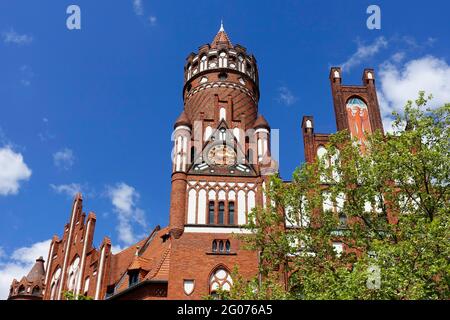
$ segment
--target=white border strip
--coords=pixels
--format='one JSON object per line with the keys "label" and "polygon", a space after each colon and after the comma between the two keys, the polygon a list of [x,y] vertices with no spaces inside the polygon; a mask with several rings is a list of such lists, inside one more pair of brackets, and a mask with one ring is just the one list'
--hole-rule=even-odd
{"label": "white border strip", "polygon": [[253,232],[250,230],[237,227],[236,228],[216,227],[203,227],[191,226],[189,227],[185,227],[184,233],[218,233],[227,234],[231,233],[244,234],[250,234]]}

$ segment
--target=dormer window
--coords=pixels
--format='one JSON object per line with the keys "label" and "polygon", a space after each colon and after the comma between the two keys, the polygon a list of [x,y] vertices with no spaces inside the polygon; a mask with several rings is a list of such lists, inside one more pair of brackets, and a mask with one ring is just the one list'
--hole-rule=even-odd
{"label": "dormer window", "polygon": [[139,281],[139,270],[133,270],[129,272],[129,287],[130,287],[138,283]]}

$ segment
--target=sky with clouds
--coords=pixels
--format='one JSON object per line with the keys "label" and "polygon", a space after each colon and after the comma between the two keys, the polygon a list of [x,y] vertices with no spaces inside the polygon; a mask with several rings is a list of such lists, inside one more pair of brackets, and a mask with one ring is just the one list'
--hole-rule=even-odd
{"label": "sky with clouds", "polygon": [[[304,159],[300,123],[303,115],[314,115],[317,132],[334,132],[335,124],[328,75],[330,66],[343,66],[343,83],[360,85],[364,67],[375,67],[377,85],[384,123],[388,129],[390,113],[399,109],[421,89],[433,94],[435,106],[450,101],[450,52],[448,24],[449,3],[440,0],[418,1],[376,1],[381,9],[381,30],[368,30],[366,26],[368,1],[237,1],[197,1],[194,7],[184,1],[106,0],[17,1],[0,1],[0,298],[4,298],[12,278],[26,274],[36,258],[47,254],[49,239],[55,234],[60,235],[69,217],[73,194],[83,192],[85,212],[94,211],[97,216],[95,243],[99,244],[103,236],[110,236],[117,251],[147,234],[157,225],[166,225],[168,221],[172,143],[170,139],[173,123],[182,109],[183,64],[188,54],[214,38],[222,18],[232,42],[242,44],[256,56],[259,68],[261,96],[259,110],[273,127],[280,130],[280,169],[283,177],[289,179],[292,172]],[[66,9],[72,3],[81,7],[81,30],[68,30]]]}

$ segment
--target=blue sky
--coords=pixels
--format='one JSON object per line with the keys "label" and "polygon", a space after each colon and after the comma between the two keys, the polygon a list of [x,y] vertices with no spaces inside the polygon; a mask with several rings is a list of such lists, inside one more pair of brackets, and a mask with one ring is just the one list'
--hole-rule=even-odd
{"label": "blue sky", "polygon": [[[389,112],[399,109],[408,98],[414,98],[419,88],[434,92],[436,104],[450,101],[450,53],[448,19],[450,5],[444,1],[214,1],[155,1],[137,0],[105,1],[74,0],[4,1],[0,3],[0,157],[0,242],[0,271],[5,279],[23,271],[39,252],[46,251],[47,240],[54,234],[60,235],[69,217],[73,190],[83,190],[85,212],[94,211],[97,216],[95,243],[99,244],[103,236],[109,236],[115,245],[122,247],[150,231],[155,225],[167,225],[170,197],[171,153],[172,143],[170,138],[174,121],[182,110],[183,66],[187,55],[203,44],[211,41],[218,30],[221,18],[232,42],[242,44],[256,56],[259,68],[261,96],[259,110],[274,128],[280,129],[280,163],[282,176],[288,180],[292,172],[303,160],[303,148],[299,125],[303,115],[314,115],[317,132],[334,132],[335,124],[328,76],[330,65],[344,65],[343,82],[349,84],[360,84],[363,68],[376,68],[380,103],[387,127]],[[71,3],[81,7],[81,30],[68,30],[66,9]],[[366,9],[372,3],[381,7],[381,30],[368,30]],[[0,292],[8,281],[0,279]]]}

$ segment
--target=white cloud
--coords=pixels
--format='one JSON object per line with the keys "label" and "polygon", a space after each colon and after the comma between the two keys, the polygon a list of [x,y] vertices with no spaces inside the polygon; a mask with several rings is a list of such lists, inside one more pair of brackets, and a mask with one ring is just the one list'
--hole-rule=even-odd
{"label": "white cloud", "polygon": [[82,192],[82,188],[80,184],[76,183],[73,183],[69,184],[62,184],[60,185],[50,184],[50,186],[56,193],[60,194],[64,194],[71,198],[73,198],[77,193],[81,193]]}
{"label": "white cloud", "polygon": [[124,248],[119,245],[112,245],[111,248],[111,252],[114,254],[116,254],[122,251]]}
{"label": "white cloud", "polygon": [[380,36],[380,37],[376,38],[372,44],[366,45],[358,41],[358,47],[356,52],[352,54],[348,60],[341,64],[342,71],[347,72],[352,68],[356,66],[361,64],[361,63],[377,54],[380,50],[388,46],[388,41],[384,37]]}
{"label": "white cloud", "polygon": [[22,154],[14,152],[9,146],[4,146],[6,147],[0,148],[0,195],[4,195],[17,194],[19,190],[21,181],[29,179],[32,173],[31,169],[25,164]]}
{"label": "white cloud", "polygon": [[144,14],[144,11],[143,4],[142,0],[133,0],[133,8],[136,15],[140,15],[140,16]]}
{"label": "white cloud", "polygon": [[119,236],[119,240],[123,242],[126,246],[138,241],[133,229],[133,223],[136,223],[142,227],[146,228],[145,212],[141,209],[136,207],[136,203],[141,195],[133,187],[123,183],[118,183],[113,187],[109,187],[107,193],[111,200],[118,218],[119,223],[117,229]]}
{"label": "white cloud", "polygon": [[154,15],[150,16],[149,16],[148,20],[151,26],[155,26],[157,22],[157,20],[156,16],[152,16]]}
{"label": "white cloud", "polygon": [[15,30],[11,28],[9,31],[6,31],[2,32],[3,39],[4,43],[11,43],[19,45],[23,45],[30,44],[33,40],[32,36],[31,36],[24,34],[18,34]]}
{"label": "white cloud", "polygon": [[65,148],[53,154],[53,158],[54,164],[56,167],[68,170],[73,166],[74,162],[74,155],[72,150],[67,148]]}
{"label": "white cloud", "polygon": [[34,77],[35,75],[33,71],[30,66],[24,65],[23,64],[20,68],[20,81],[23,86],[27,87],[31,85],[31,81]]}
{"label": "white cloud", "polygon": [[[34,264],[36,259],[41,256],[45,259],[47,259],[48,252],[51,241],[51,239],[35,243],[28,247],[23,247],[15,250],[7,260],[1,259],[0,262],[0,299],[6,299],[8,296],[11,283],[14,278],[20,281],[20,279],[28,274]],[[5,259],[6,254],[2,255]]]}
{"label": "white cloud", "polygon": [[415,100],[418,96],[418,91],[425,91],[427,95],[432,93],[433,97],[430,107],[437,107],[450,102],[450,67],[445,60],[429,55],[418,59],[408,61],[400,65],[390,61],[383,63],[380,68],[379,75],[379,99],[384,127],[388,132],[391,128],[391,115],[393,111],[400,112],[403,108],[408,100]]}
{"label": "white cloud", "polygon": [[298,100],[296,96],[292,93],[290,89],[285,86],[282,86],[278,88],[278,95],[277,100],[281,103],[286,105],[289,106],[293,104]]}

